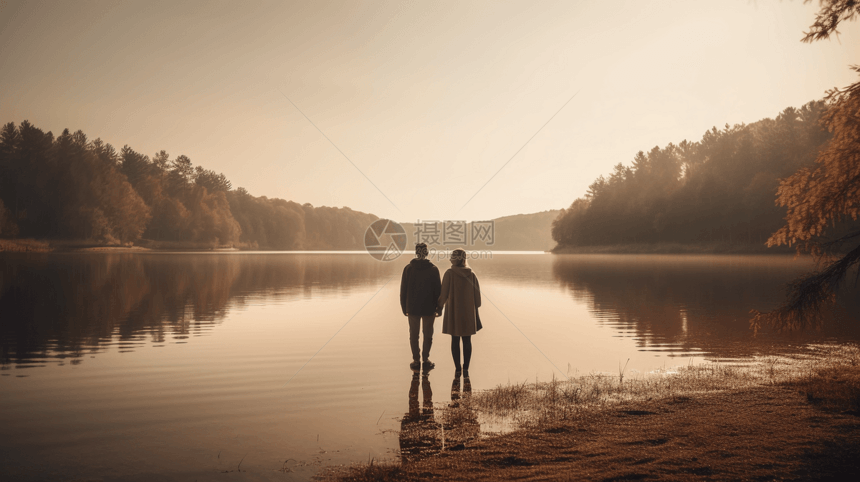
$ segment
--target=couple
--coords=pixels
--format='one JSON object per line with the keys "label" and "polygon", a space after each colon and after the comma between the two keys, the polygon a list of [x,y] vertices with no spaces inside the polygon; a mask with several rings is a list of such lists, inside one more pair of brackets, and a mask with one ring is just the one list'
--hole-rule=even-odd
{"label": "couple", "polygon": [[[429,360],[429,353],[431,348],[434,329],[434,318],[442,315],[442,309],[445,308],[443,320],[442,332],[451,335],[451,350],[456,370],[455,376],[468,376],[472,349],[471,338],[481,327],[477,309],[481,304],[480,290],[477,278],[466,262],[466,252],[461,249],[453,250],[450,259],[452,267],[447,270],[441,282],[439,272],[435,265],[427,259],[429,252],[426,243],[418,243],[415,251],[416,257],[405,267],[402,275],[400,300],[403,312],[408,318],[413,361],[410,366],[414,370],[420,369],[422,360],[425,371],[434,368],[435,364]],[[423,325],[423,361],[419,350],[419,325]],[[460,344],[462,338],[464,360],[462,366],[460,359]]]}

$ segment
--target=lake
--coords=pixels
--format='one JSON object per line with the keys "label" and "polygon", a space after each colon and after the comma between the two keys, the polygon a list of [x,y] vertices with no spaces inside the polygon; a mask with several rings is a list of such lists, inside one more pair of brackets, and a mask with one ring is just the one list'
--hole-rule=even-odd
{"label": "lake", "polygon": [[[6,480],[235,480],[241,470],[241,480],[305,480],[324,466],[399,457],[399,431],[413,389],[407,323],[399,307],[400,274],[408,257],[381,263],[365,253],[80,253],[0,256],[0,475]],[[785,283],[811,268],[811,262],[786,256],[568,255],[494,253],[493,258],[469,261],[481,281],[483,330],[474,338],[471,377],[473,391],[514,382],[596,372],[642,374],[661,368],[707,361],[742,363],[760,355],[791,352],[804,343],[860,340],[858,307],[853,300],[838,306],[824,331],[799,334],[762,333],[754,338],[748,328],[751,309],[768,310],[781,302]],[[450,400],[453,371],[448,338],[438,320],[432,358],[437,364],[422,389],[438,406]],[[449,262],[436,262],[443,272]]]}

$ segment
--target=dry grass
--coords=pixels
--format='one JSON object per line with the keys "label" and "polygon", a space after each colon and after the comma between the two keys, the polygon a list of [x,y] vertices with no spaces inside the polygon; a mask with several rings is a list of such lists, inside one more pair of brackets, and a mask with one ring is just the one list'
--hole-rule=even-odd
{"label": "dry grass", "polygon": [[831,352],[814,363],[806,366],[804,370],[790,379],[785,384],[797,389],[806,395],[808,401],[827,410],[843,412],[860,415],[860,349],[856,346],[835,348],[825,347],[824,351]]}
{"label": "dry grass", "polygon": [[346,467],[330,468],[328,472],[316,477],[317,480],[345,481],[354,482],[394,482],[403,480],[408,477],[402,469],[401,463],[387,461],[379,463],[372,462],[365,464],[356,464]]}
{"label": "dry grass", "polygon": [[620,370],[618,375],[593,373],[562,380],[555,378],[548,382],[511,384],[476,393],[472,399],[472,408],[491,416],[508,417],[520,428],[536,427],[575,418],[584,412],[604,409],[616,405],[663,399],[677,400],[709,393],[772,385],[792,386],[808,394],[810,401],[819,400],[823,406],[839,407],[843,410],[857,410],[860,405],[860,348],[854,345],[811,345],[801,352],[788,356],[765,356],[743,365],[735,364],[711,363],[688,365],[631,376]]}
{"label": "dry grass", "polygon": [[[707,363],[630,376],[620,369],[618,375],[588,374],[565,380],[510,384],[479,392],[442,411],[442,424],[456,427],[458,420],[474,420],[476,415],[504,418],[518,428],[510,434],[466,441],[466,447],[428,455],[425,459],[405,464],[391,462],[357,465],[324,473],[319,478],[339,480],[420,480],[432,477],[447,480],[535,478],[611,479],[631,475],[679,480],[692,476],[713,474],[717,478],[754,478],[754,473],[770,478],[775,472],[792,477],[827,477],[857,468],[856,440],[860,427],[857,417],[860,398],[860,348],[852,345],[816,345],[794,355],[761,357],[746,365]],[[738,461],[733,454],[753,449],[755,456]]]}

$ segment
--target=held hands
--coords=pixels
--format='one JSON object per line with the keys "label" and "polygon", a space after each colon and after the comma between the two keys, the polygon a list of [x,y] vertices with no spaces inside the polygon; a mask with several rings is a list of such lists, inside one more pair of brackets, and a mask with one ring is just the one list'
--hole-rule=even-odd
{"label": "held hands", "polygon": [[[442,308],[438,306],[434,314],[435,317],[441,317],[442,315]],[[404,312],[403,314],[408,317],[409,315],[409,313],[408,312]]]}

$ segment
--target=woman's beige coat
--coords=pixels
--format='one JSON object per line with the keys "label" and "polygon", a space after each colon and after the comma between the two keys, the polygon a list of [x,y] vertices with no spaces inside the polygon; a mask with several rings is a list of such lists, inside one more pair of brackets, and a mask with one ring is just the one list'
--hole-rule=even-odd
{"label": "woman's beige coat", "polygon": [[470,268],[454,266],[445,272],[442,282],[441,292],[438,302],[439,309],[445,307],[442,330],[444,334],[456,336],[470,336],[476,334],[476,308],[481,306],[480,289],[477,278]]}

